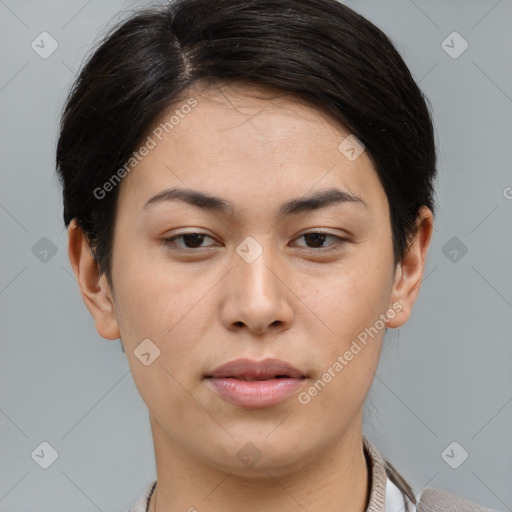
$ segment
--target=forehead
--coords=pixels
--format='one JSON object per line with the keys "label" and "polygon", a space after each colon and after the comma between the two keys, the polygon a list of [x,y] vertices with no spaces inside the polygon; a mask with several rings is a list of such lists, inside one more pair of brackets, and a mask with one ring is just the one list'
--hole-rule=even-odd
{"label": "forehead", "polygon": [[271,89],[239,85],[192,87],[157,118],[147,135],[155,142],[155,146],[133,169],[123,180],[121,195],[129,195],[131,200],[141,206],[150,196],[172,186],[190,187],[220,196],[227,194],[232,202],[259,198],[266,204],[274,198],[290,195],[295,197],[315,188],[342,187],[364,198],[367,203],[377,208],[385,206],[386,199],[370,158],[364,150],[356,159],[347,158],[342,146],[351,134],[321,108],[310,104],[299,97]]}
{"label": "forehead", "polygon": [[[210,141],[217,143],[224,149],[228,148],[232,151],[222,153],[218,151],[219,155],[234,155],[237,148],[249,146],[254,150],[260,149],[267,156],[276,148],[276,157],[280,162],[279,154],[286,154],[294,145],[299,151],[299,156],[318,144],[331,145],[333,141],[350,134],[321,107],[312,105],[299,96],[290,93],[268,88],[262,88],[251,85],[232,84],[207,87],[198,87],[190,89],[188,97],[192,97],[198,101],[200,115],[191,116],[178,135],[187,135],[186,129],[192,132],[198,129],[203,133],[207,133]],[[237,147],[229,147],[230,143],[235,143]],[[190,137],[187,142],[192,142]]]}

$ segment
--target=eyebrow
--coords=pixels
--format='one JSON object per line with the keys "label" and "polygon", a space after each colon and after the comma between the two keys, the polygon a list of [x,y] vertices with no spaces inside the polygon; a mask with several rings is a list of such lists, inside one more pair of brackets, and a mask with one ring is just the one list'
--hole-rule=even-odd
{"label": "eyebrow", "polygon": [[[348,191],[336,188],[332,188],[307,196],[289,200],[280,205],[279,212],[280,215],[292,215],[323,208],[338,204],[350,203],[363,206],[368,210],[368,206],[363,199]],[[177,188],[167,189],[153,196],[144,204],[143,209],[147,209],[151,206],[161,203],[178,200],[204,210],[222,213],[233,216],[234,206],[232,202],[191,189]]]}

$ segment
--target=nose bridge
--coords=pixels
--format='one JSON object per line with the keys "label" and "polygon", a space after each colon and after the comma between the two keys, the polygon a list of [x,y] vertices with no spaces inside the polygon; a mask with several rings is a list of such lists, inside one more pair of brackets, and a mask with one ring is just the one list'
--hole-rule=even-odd
{"label": "nose bridge", "polygon": [[236,249],[239,260],[236,265],[236,270],[237,278],[242,286],[244,291],[267,300],[276,295],[276,290],[274,290],[279,284],[275,282],[276,278],[270,269],[277,266],[277,259],[272,247],[271,240],[268,236],[265,241],[261,236],[258,241],[253,237],[247,237]]}
{"label": "nose bridge", "polygon": [[252,330],[261,331],[278,322],[287,324],[291,320],[292,310],[286,295],[286,288],[277,277],[279,273],[279,262],[270,238],[257,240],[252,237],[247,237],[236,249],[236,261],[230,288],[230,295],[227,299],[229,304],[227,318],[230,325],[243,323]]}

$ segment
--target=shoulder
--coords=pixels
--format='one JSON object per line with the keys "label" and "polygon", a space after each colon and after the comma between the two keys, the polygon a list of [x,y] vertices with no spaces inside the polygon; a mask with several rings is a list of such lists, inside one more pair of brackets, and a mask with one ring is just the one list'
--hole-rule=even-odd
{"label": "shoulder", "polygon": [[447,491],[434,488],[429,488],[424,490],[421,494],[417,509],[420,512],[498,512],[487,508],[485,508],[462,497]]}
{"label": "shoulder", "polygon": [[[419,497],[419,502],[416,494],[408,483],[390,462],[384,459],[372,443],[363,435],[363,440],[365,451],[368,455],[371,468],[372,486],[372,494],[380,495],[384,495],[384,486],[383,482],[389,481],[402,493],[403,497],[406,502],[406,506],[401,506],[399,510],[411,510],[415,512],[500,512],[498,511],[483,507],[460,496],[447,491],[435,488],[430,488],[423,490]],[[374,511],[372,512],[387,510],[378,503],[374,503],[372,507],[367,508],[367,512]],[[387,487],[393,489],[392,485]]]}

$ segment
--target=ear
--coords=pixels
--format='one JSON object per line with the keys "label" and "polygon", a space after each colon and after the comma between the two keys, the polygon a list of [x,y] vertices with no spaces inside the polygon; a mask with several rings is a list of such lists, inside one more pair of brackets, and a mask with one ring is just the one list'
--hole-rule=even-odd
{"label": "ear", "polygon": [[402,309],[392,308],[399,312],[392,319],[388,319],[387,323],[387,327],[392,328],[396,328],[406,323],[410,317],[413,307],[420,289],[424,271],[427,254],[433,231],[433,215],[430,209],[426,206],[422,206],[419,211],[416,224],[416,231],[402,260],[397,266],[390,305],[399,303]]}
{"label": "ear", "polygon": [[87,308],[91,314],[95,322],[97,332],[105,339],[114,340],[120,338],[120,334],[112,294],[105,275],[100,276],[98,264],[91,249],[86,236],[78,225],[75,218],[70,223],[68,229],[68,256],[81,292],[82,297]]}

